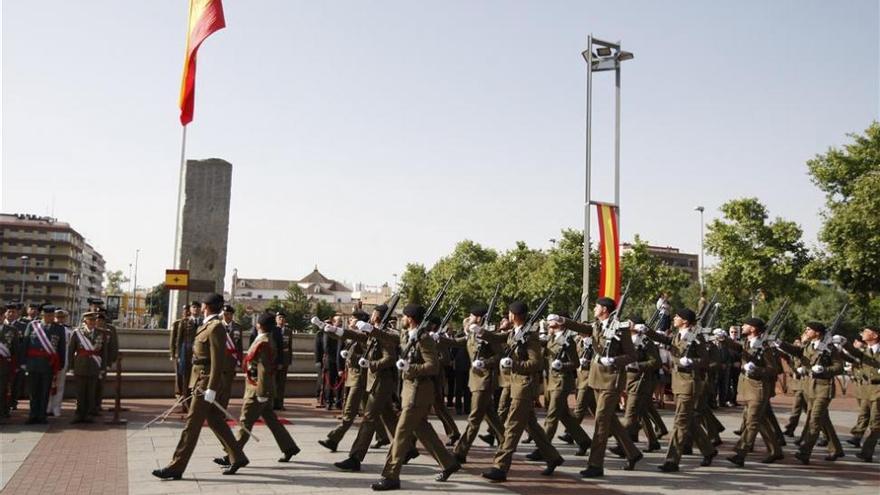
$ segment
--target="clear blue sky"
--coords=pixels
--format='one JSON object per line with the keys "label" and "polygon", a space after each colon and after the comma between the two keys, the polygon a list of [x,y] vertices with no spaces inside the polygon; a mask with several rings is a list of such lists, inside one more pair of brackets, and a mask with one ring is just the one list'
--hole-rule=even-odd
{"label": "clear blue sky", "polygon": [[[431,264],[464,237],[503,250],[520,240],[545,248],[562,227],[583,226],[585,64],[580,55],[589,34],[620,41],[637,56],[624,67],[622,123],[622,239],[638,234],[652,243],[698,250],[699,222],[694,205],[706,205],[708,222],[726,199],[757,195],[777,215],[799,222],[814,245],[823,198],[806,176],[805,161],[878,119],[880,16],[877,1],[597,2],[446,1],[442,2],[330,2],[225,0],[227,28],[208,39],[199,55],[195,120],[189,129],[188,158],[224,157],[234,164],[227,276],[236,266],[245,277],[294,278],[307,274],[316,262],[326,275],[351,282],[389,283],[409,260]],[[187,10],[187,1],[17,1],[2,3],[2,212],[53,213],[71,224],[105,254],[110,268],[126,270],[141,249],[139,284],[159,283],[172,258],[180,137],[177,104]],[[611,200],[611,76],[596,74],[594,171],[597,199]]]}

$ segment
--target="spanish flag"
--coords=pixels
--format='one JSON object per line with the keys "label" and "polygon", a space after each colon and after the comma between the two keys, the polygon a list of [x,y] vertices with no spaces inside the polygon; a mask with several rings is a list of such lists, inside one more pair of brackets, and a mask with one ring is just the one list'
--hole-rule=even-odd
{"label": "spanish flag", "polygon": [[193,120],[195,91],[196,57],[198,49],[202,42],[214,32],[225,27],[225,20],[221,0],[190,0],[189,17],[185,57],[179,103],[181,112],[180,117],[181,124],[185,126]]}
{"label": "spanish flag", "polygon": [[619,247],[619,235],[617,221],[617,209],[614,205],[602,204],[596,204],[599,224],[600,239],[599,243],[600,263],[599,297],[607,297],[619,301],[621,279]]}

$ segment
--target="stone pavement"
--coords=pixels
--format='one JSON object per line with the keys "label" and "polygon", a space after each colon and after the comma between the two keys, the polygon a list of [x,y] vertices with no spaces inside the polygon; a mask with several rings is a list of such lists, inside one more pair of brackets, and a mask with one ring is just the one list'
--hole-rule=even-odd
{"label": "stone pavement", "polygon": [[[208,493],[212,495],[294,493],[370,493],[369,484],[379,476],[388,449],[370,450],[360,473],[339,473],[331,464],[343,459],[356,433],[356,426],[347,434],[337,453],[331,453],[317,444],[336,423],[335,412],[314,408],[308,399],[287,400],[288,428],[303,451],[288,465],[275,462],[280,453],[265,425],[254,427],[262,442],[251,441],[245,449],[252,463],[234,476],[223,476],[210,459],[220,454],[220,444],[206,427],[182,481],[160,481],[149,472],[168,463],[182,427],[182,415],[175,414],[165,423],[144,430],[140,427],[172,404],[170,400],[127,400],[129,425],[120,427],[97,424],[77,427],[67,424],[74,404],[65,402],[62,418],[52,418],[49,427],[24,426],[21,412],[16,412],[10,424],[0,426],[0,452],[3,493],[129,493],[134,495]],[[736,439],[732,432],[739,424],[741,409],[719,409],[719,417],[726,427],[719,456],[712,467],[698,468],[698,456],[685,457],[680,474],[660,474],[655,467],[662,462],[663,452],[650,453],[631,473],[619,470],[624,463],[609,453],[604,480],[582,480],[577,472],[585,466],[585,458],[575,457],[572,446],[559,447],[567,462],[550,479],[539,475],[542,465],[525,461],[523,455],[531,450],[530,445],[521,445],[507,483],[491,485],[478,475],[489,466],[494,450],[477,441],[464,468],[446,483],[432,481],[439,468],[426,452],[403,469],[401,494],[419,492],[469,494],[515,493],[533,495],[548,493],[559,495],[590,493],[688,494],[709,491],[725,494],[772,491],[776,493],[810,494],[832,491],[836,494],[880,494],[880,463],[867,464],[854,459],[854,449],[844,443],[847,456],[833,463],[824,462],[825,448],[816,448],[811,466],[802,466],[792,458],[793,445],[786,447],[786,459],[775,465],[758,464],[764,449],[759,439],[755,451],[742,470],[724,461]],[[831,416],[843,441],[855,419],[851,400],[843,398],[836,402]],[[784,397],[774,407],[782,422],[786,416],[786,401]],[[230,410],[237,415],[241,402],[233,401]],[[671,424],[671,411],[663,411],[667,425]],[[464,416],[458,416],[459,427],[463,429]],[[592,422],[588,420],[587,430],[592,434]]]}

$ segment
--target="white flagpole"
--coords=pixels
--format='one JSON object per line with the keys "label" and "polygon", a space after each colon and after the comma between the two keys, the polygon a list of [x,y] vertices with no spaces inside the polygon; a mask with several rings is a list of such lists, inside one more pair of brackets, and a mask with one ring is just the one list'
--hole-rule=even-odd
{"label": "white flagpole", "polygon": [[[182,210],[183,206],[184,184],[185,153],[186,147],[187,125],[182,125],[182,131],[181,150],[179,168],[179,176],[176,215],[175,237],[172,269],[181,269],[180,262],[181,226]],[[167,328],[171,329],[173,321],[176,319],[176,312],[179,305],[179,290],[169,290],[169,297]]]}

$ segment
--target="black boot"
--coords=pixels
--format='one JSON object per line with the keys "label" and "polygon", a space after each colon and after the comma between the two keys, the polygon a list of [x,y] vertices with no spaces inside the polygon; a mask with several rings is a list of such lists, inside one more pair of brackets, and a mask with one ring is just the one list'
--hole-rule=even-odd
{"label": "black boot", "polygon": [[564,463],[564,459],[559,456],[556,460],[548,461],[546,466],[544,470],[540,474],[544,476],[549,476],[553,474],[556,468]]}
{"label": "black boot", "polygon": [[377,440],[374,444],[369,447],[373,449],[378,449],[386,446],[390,444],[390,441],[384,440]]}
{"label": "black boot", "polygon": [[461,469],[461,464],[457,463],[442,471],[434,479],[439,482],[444,482],[454,473]]}
{"label": "black boot", "polygon": [[538,462],[543,460],[543,457],[538,449],[536,449],[531,452],[525,456],[527,460],[531,461]]}
{"label": "black boot", "polygon": [[454,433],[452,436],[451,435],[445,445],[450,447],[454,446],[461,436],[459,433]]}
{"label": "black boot", "polygon": [[574,440],[570,433],[567,432],[562,435],[559,435],[557,438],[565,443],[569,445],[573,445],[574,444]]}
{"label": "black boot", "polygon": [[857,448],[861,448],[861,438],[859,437],[854,436],[846,440],[846,442],[853,446]]}
{"label": "black boot", "polygon": [[234,475],[239,469],[248,465],[250,461],[246,458],[242,460],[234,463],[233,463],[221,473],[224,475]]}
{"label": "black boot", "polygon": [[379,481],[372,484],[371,485],[372,490],[377,491],[384,491],[395,490],[400,489],[400,480],[392,480],[385,478],[381,478]]}
{"label": "black boot", "polygon": [[810,461],[810,457],[808,454],[799,451],[794,454],[794,457],[804,465],[808,465]]}
{"label": "black boot", "polygon": [[585,469],[580,471],[580,475],[584,478],[593,478],[600,477],[604,476],[604,471],[602,467],[589,466]]}
{"label": "black boot", "polygon": [[324,440],[319,440],[318,443],[332,452],[336,452],[337,450],[338,444],[328,439],[322,439]]}
{"label": "black boot", "polygon": [[636,457],[627,460],[625,464],[622,469],[628,471],[634,470],[636,465],[639,461],[643,459],[643,455],[640,451]]}
{"label": "black boot", "polygon": [[679,465],[668,461],[663,464],[659,466],[658,467],[659,470],[663,472],[669,473],[670,472],[678,472],[679,470]]}
{"label": "black boot", "polygon": [[292,457],[296,455],[300,452],[299,448],[295,446],[294,448],[288,451],[283,453],[284,455],[280,458],[279,458],[277,462],[284,463],[285,463],[289,462]]}
{"label": "black boot", "polygon": [[213,461],[216,464],[221,466],[226,467],[230,466],[230,463],[228,455],[225,455],[225,456],[214,458]]}
{"label": "black boot", "polygon": [[152,475],[164,480],[171,479],[176,480],[180,480],[182,477],[182,473],[178,473],[173,471],[166,467],[167,468],[157,469],[152,471]]}
{"label": "black boot", "polygon": [[718,451],[714,450],[713,452],[706,456],[704,456],[700,463],[700,466],[705,467],[707,467],[711,465],[714,458],[718,455]]}
{"label": "black boot", "polygon": [[341,470],[346,471],[353,472],[357,472],[361,470],[361,462],[356,459],[352,457],[348,457],[348,458],[342,461],[334,463],[334,466]]}
{"label": "black boot", "polygon": [[489,434],[481,434],[483,435],[478,435],[478,438],[490,446],[494,446],[495,441],[495,437],[493,435]]}
{"label": "black boot", "polygon": [[490,480],[494,482],[502,482],[506,481],[506,472],[492,466],[489,470],[482,473],[482,477]]}
{"label": "black boot", "polygon": [[735,465],[739,467],[743,467],[744,465],[745,459],[744,455],[738,453],[734,455],[727,457],[727,460]]}
{"label": "black boot", "polygon": [[616,446],[608,449],[608,451],[620,458],[625,458],[626,456],[625,452],[621,446],[619,445]]}
{"label": "black boot", "polygon": [[408,452],[405,457],[403,463],[405,465],[409,463],[409,461],[419,457],[420,453],[419,452],[416,448],[414,448]]}

